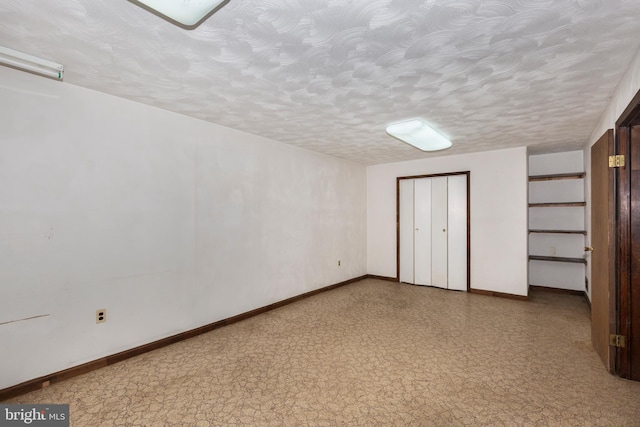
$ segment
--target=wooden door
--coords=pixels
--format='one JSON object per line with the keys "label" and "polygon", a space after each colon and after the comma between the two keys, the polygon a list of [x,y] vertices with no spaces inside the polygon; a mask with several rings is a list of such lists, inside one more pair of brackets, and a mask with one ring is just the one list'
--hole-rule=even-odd
{"label": "wooden door", "polygon": [[614,318],[611,310],[614,296],[613,239],[614,232],[613,191],[613,169],[608,167],[608,156],[613,153],[613,130],[608,130],[591,148],[591,245],[593,249],[591,256],[591,334],[593,347],[607,368],[613,372],[613,354],[610,355],[609,336],[613,331],[611,323]]}

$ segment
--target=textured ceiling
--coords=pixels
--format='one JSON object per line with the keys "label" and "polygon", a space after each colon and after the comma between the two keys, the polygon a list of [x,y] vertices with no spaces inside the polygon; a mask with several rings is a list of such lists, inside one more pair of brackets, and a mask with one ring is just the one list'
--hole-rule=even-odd
{"label": "textured ceiling", "polygon": [[[528,145],[533,153],[582,148],[640,44],[640,0],[233,0],[194,30],[181,29],[125,0],[66,0],[62,2],[30,0],[0,0],[0,44],[65,64],[65,84],[79,85],[367,165]],[[384,129],[388,123],[421,116],[455,143],[450,150],[427,154],[387,136]]]}

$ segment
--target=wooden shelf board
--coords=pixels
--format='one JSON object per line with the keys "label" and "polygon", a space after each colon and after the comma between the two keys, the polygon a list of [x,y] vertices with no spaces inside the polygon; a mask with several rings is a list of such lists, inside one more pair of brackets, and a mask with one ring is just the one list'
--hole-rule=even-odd
{"label": "wooden shelf board", "polygon": [[528,260],[546,261],[559,262],[572,263],[576,263],[587,264],[586,259],[582,258],[555,257],[553,256],[544,256],[530,255]]}
{"label": "wooden shelf board", "polygon": [[555,230],[535,229],[531,229],[530,228],[529,233],[537,233],[558,234],[580,234],[585,235],[588,233],[584,230]]}
{"label": "wooden shelf board", "polygon": [[582,207],[586,206],[586,202],[555,202],[551,203],[529,203],[528,207]]}
{"label": "wooden shelf board", "polygon": [[529,181],[547,181],[551,180],[574,179],[580,179],[585,177],[586,173],[584,172],[575,172],[573,173],[554,174],[546,175],[541,175],[529,176]]}

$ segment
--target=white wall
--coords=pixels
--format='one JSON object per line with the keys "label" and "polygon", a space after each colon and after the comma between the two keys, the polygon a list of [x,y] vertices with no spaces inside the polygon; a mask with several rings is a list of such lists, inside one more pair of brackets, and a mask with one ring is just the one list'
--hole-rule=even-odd
{"label": "white wall", "polygon": [[525,147],[511,149],[371,166],[367,167],[367,273],[396,278],[396,177],[464,171],[470,171],[471,288],[527,296],[527,152]]}
{"label": "white wall", "polygon": [[[366,167],[85,89],[0,67],[0,324],[0,389],[174,334],[366,273]],[[107,324],[95,325],[95,309],[107,308]]]}
{"label": "white wall", "polygon": [[[625,74],[621,80],[593,131],[585,148],[585,168],[587,173],[586,188],[587,207],[586,214],[587,238],[588,244],[590,247],[591,225],[591,214],[590,210],[591,202],[591,182],[590,178],[591,168],[591,158],[590,154],[591,146],[596,143],[601,136],[609,129],[615,129],[615,123],[640,89],[640,50],[638,50],[631,62]],[[590,264],[587,267],[587,278],[591,284],[591,273]],[[591,299],[591,287],[589,287],[588,295]]]}

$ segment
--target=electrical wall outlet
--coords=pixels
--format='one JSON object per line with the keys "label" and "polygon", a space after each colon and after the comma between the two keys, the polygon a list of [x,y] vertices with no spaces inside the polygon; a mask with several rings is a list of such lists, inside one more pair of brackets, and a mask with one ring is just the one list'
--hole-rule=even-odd
{"label": "electrical wall outlet", "polygon": [[341,266],[341,262],[342,261],[338,260],[338,266]]}
{"label": "electrical wall outlet", "polygon": [[100,310],[96,310],[96,322],[97,324],[106,322],[106,309],[98,309]]}

